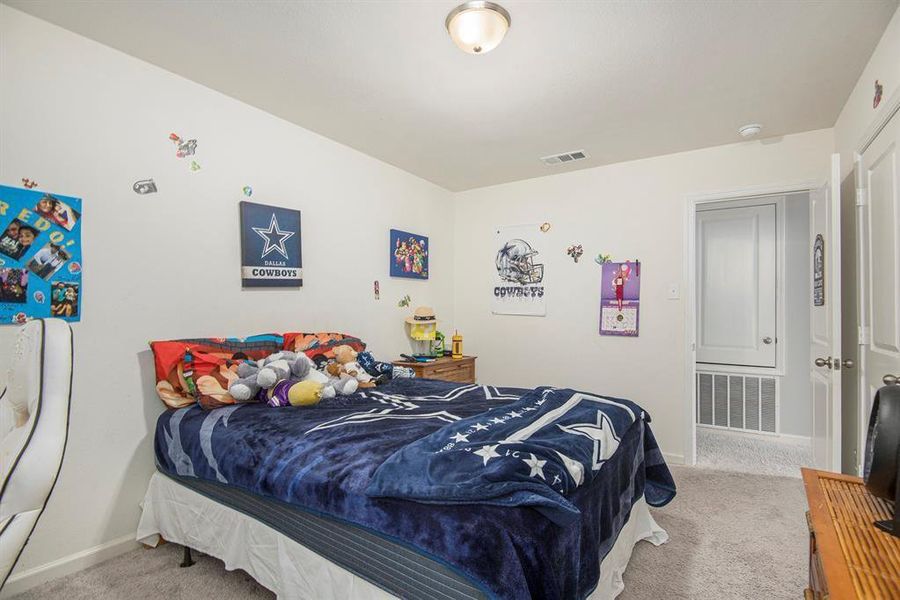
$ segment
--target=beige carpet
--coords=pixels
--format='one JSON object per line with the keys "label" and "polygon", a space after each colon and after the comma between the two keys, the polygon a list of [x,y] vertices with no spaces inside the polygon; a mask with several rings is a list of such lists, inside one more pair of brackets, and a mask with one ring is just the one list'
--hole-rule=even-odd
{"label": "beige carpet", "polygon": [[[642,542],[637,545],[625,576],[626,588],[621,600],[654,599],[801,598],[806,576],[807,544],[804,514],[806,507],[800,480],[792,478],[742,474],[696,468],[672,467],[680,493],[666,508],[653,511],[656,519],[670,534],[670,542],[658,548]],[[137,550],[73,575],[58,579],[16,596],[15,600],[124,600],[154,598],[169,600],[236,600],[248,598],[270,599],[275,597],[242,572],[227,572],[219,560],[197,555],[197,565],[179,570],[180,548],[170,544],[154,550]]]}

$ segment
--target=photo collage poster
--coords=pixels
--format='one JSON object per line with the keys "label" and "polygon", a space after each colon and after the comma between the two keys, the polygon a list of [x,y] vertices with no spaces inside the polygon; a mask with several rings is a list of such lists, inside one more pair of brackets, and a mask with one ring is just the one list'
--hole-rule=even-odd
{"label": "photo collage poster", "polygon": [[29,319],[57,317],[71,322],[79,321],[81,316],[82,278],[81,230],[82,200],[74,197],[0,185],[0,324],[21,324]]}
{"label": "photo collage poster", "polygon": [[301,212],[297,210],[242,201],[240,205],[241,255],[241,278],[243,287],[299,287],[303,286],[301,243]]}
{"label": "photo collage poster", "polygon": [[544,282],[544,265],[541,259],[546,256],[544,246],[546,237],[538,225],[499,226],[496,231],[494,260],[495,272],[492,290],[492,312],[496,314],[542,316],[546,316],[546,300]]}
{"label": "photo collage poster", "polygon": [[607,262],[602,265],[600,323],[599,334],[603,335],[637,337],[639,333],[640,279],[640,262],[627,262]]}

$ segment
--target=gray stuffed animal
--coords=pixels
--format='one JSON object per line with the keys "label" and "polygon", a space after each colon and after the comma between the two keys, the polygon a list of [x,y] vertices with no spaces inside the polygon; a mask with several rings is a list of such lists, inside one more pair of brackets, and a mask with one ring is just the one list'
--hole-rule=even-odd
{"label": "gray stuffed animal", "polygon": [[306,355],[287,351],[275,353],[256,362],[246,361],[239,365],[237,371],[238,378],[229,387],[229,392],[236,401],[242,402],[251,400],[256,397],[261,390],[270,388],[280,381],[289,377],[304,379],[310,373],[311,363]]}

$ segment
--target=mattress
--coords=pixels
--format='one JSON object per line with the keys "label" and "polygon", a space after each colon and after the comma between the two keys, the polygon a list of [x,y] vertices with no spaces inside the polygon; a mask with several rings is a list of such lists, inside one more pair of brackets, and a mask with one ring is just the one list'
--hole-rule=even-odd
{"label": "mattress", "polygon": [[163,475],[183,486],[225,506],[251,517],[352,573],[399,597],[410,599],[426,599],[469,600],[486,598],[484,594],[465,578],[443,565],[392,541],[357,526],[312,513],[275,499],[261,497],[238,488],[193,478]]}
{"label": "mattress", "polygon": [[[155,547],[161,536],[168,541],[185,545],[223,560],[228,570],[242,569],[282,600],[387,600],[397,597],[415,599],[477,598],[480,592],[435,561],[429,561],[399,545],[379,537],[369,538],[364,530],[300,511],[277,501],[249,496],[243,509],[226,505],[234,500],[227,487],[215,484],[191,485],[195,482],[158,473],[153,474],[142,505],[143,510],[136,537],[139,542]],[[636,543],[642,539],[658,545],[667,541],[667,534],[655,523],[644,500],[640,498],[632,507],[629,518],[600,566],[601,578],[587,600],[609,600],[625,589],[622,577]],[[328,538],[319,547],[329,547],[332,558],[327,558],[305,544],[319,544],[312,538]],[[367,577],[347,567],[367,565]],[[294,520],[311,526],[301,526]]]}

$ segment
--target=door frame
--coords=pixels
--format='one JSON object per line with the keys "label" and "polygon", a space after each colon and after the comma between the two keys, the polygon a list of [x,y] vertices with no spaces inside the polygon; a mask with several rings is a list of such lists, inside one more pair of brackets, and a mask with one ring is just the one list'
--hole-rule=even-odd
{"label": "door frame", "polygon": [[[696,287],[696,215],[698,205],[797,193],[807,193],[827,185],[828,178],[819,180],[810,180],[790,183],[755,186],[710,192],[685,194],[684,199],[685,204],[684,217],[683,260],[686,270],[686,282],[684,310],[685,333],[684,338],[684,414],[683,431],[686,442],[684,449],[684,462],[687,466],[696,464]],[[780,274],[783,274],[784,251],[778,259]],[[778,290],[782,289],[784,277],[779,277]],[[780,318],[778,328],[780,334],[784,319]],[[784,226],[783,210],[779,226]],[[783,368],[783,360],[778,368]],[[783,311],[783,305],[778,308]]]}
{"label": "door frame", "polygon": [[857,251],[857,312],[858,344],[856,378],[858,401],[857,469],[857,473],[862,473],[865,456],[865,446],[868,433],[868,424],[866,380],[867,368],[863,347],[867,344],[870,333],[865,325],[869,323],[869,309],[865,286],[865,270],[868,266],[868,249],[864,244],[865,229],[868,219],[869,199],[862,175],[863,169],[862,156],[869,147],[893,118],[900,118],[900,88],[898,88],[884,104],[882,109],[872,121],[856,145],[852,158],[855,187]]}

